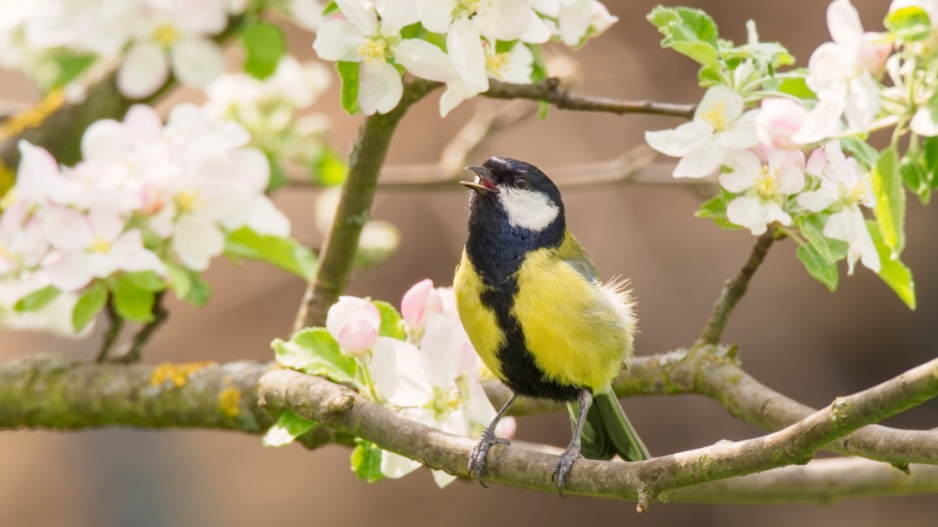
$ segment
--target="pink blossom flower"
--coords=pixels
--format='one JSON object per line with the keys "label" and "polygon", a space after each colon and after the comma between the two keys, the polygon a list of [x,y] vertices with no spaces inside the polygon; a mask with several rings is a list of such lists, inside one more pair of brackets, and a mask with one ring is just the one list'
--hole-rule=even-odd
{"label": "pink blossom flower", "polygon": [[425,279],[412,286],[404,295],[401,305],[401,312],[404,319],[413,330],[419,333],[423,331],[430,316],[443,313],[442,299],[438,291],[434,288],[432,280]]}
{"label": "pink blossom flower", "polygon": [[381,319],[378,309],[369,300],[348,296],[341,296],[338,301],[329,310],[326,323],[326,328],[342,349],[351,354],[357,355],[362,354],[374,346],[377,340]]}
{"label": "pink blossom flower", "polygon": [[782,98],[767,98],[762,101],[761,109],[757,114],[755,120],[757,134],[761,143],[765,146],[777,149],[798,149],[802,146],[790,138],[803,124],[808,112],[802,105],[791,100]]}

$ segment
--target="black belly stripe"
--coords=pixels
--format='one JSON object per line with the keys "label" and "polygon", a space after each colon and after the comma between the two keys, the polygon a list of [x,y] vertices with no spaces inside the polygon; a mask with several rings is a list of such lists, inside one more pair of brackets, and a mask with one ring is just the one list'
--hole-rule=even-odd
{"label": "black belly stripe", "polygon": [[546,379],[544,373],[539,369],[526,345],[522,327],[511,313],[514,297],[517,292],[517,280],[513,277],[502,282],[498,288],[486,289],[481,295],[480,301],[495,313],[497,321],[506,338],[505,342],[496,352],[500,363],[505,382],[515,393],[532,397],[552,399],[558,401],[571,401],[576,399],[580,387],[560,384]]}

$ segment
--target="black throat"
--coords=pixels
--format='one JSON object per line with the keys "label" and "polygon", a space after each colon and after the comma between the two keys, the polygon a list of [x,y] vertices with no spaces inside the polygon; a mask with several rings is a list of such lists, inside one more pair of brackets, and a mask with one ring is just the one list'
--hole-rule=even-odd
{"label": "black throat", "polygon": [[555,221],[538,232],[511,226],[503,209],[495,195],[474,196],[471,205],[469,224],[469,233],[466,246],[467,256],[486,286],[479,300],[495,314],[498,323],[506,338],[504,344],[497,352],[506,384],[517,394],[563,401],[575,400],[580,387],[558,384],[547,379],[536,365],[526,343],[522,325],[512,312],[513,303],[518,290],[517,274],[528,252],[543,248],[557,248],[563,243],[566,227],[562,208]]}

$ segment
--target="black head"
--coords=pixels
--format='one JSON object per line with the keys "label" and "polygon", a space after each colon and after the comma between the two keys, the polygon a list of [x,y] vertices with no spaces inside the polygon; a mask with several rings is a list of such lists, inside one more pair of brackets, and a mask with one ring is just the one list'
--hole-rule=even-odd
{"label": "black head", "polygon": [[469,233],[466,245],[467,254],[476,270],[487,284],[498,284],[509,279],[520,267],[527,253],[541,248],[559,247],[564,240],[566,229],[563,204],[558,189],[546,175],[533,165],[512,159],[493,157],[479,167],[467,167],[477,175],[475,182],[460,182],[474,191],[470,198]]}
{"label": "black head", "polygon": [[559,191],[549,177],[536,167],[525,162],[507,158],[492,157],[480,167],[467,167],[477,175],[475,182],[460,182],[465,186],[475,191],[471,201],[473,213],[480,209],[484,209],[486,215],[502,213],[511,226],[536,232],[542,231],[557,220],[563,221],[564,209]]}

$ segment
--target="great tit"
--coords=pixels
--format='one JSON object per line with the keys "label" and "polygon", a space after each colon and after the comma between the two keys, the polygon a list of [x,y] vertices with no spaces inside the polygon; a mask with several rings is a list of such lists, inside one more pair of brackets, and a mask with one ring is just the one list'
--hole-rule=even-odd
{"label": "great tit", "polygon": [[512,395],[483,433],[469,459],[469,472],[483,483],[487,453],[494,444],[508,442],[495,436],[496,425],[519,395],[565,402],[572,413],[573,438],[554,466],[553,478],[561,493],[573,464],[579,456],[606,460],[617,454],[629,462],[651,457],[630,423],[611,389],[611,382],[631,358],[636,321],[631,298],[624,281],[602,282],[592,260],[566,227],[563,204],[557,187],[541,170],[526,162],[493,156],[480,167],[466,167],[477,175],[474,181],[460,183],[471,189],[467,241],[453,281],[459,316],[476,351],[493,374],[511,389]]}

